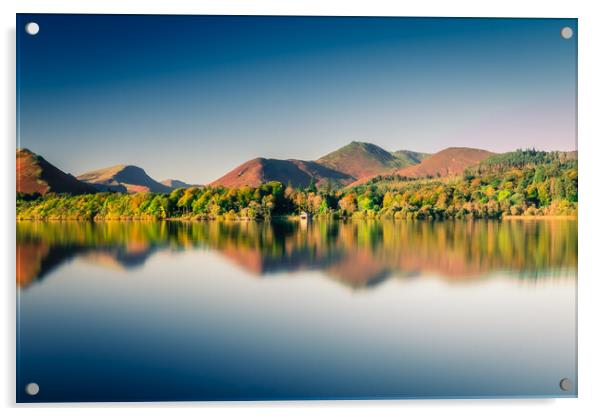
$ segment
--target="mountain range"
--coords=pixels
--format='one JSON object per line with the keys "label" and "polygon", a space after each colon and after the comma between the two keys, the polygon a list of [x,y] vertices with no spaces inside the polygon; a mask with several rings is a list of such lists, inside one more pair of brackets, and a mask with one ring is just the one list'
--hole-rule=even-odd
{"label": "mountain range", "polygon": [[[495,155],[495,153],[480,149],[461,147],[451,147],[424,158],[420,163],[413,164],[397,170],[388,172],[389,175],[397,175],[410,178],[431,177],[442,177],[456,175],[463,173],[466,168],[474,166],[489,157]],[[351,186],[358,186],[363,184],[378,175],[365,176],[352,183]]]}
{"label": "mountain range", "polygon": [[395,152],[389,152],[374,144],[355,141],[314,161],[307,161],[292,159],[287,160],[258,158],[250,160],[237,167],[211,183],[214,187],[220,185],[226,187],[254,186],[271,181],[277,181],[297,187],[305,187],[313,181],[318,187],[330,184],[334,187],[340,187],[348,185],[360,179],[388,172],[420,163],[428,154],[402,150]]}
{"label": "mountain range", "polygon": [[[313,183],[317,186],[338,188],[359,185],[376,176],[383,175],[397,175],[409,177],[427,177],[455,175],[495,154],[486,150],[458,147],[448,148],[434,154],[423,153],[407,150],[401,150],[390,152],[372,143],[354,141],[313,161],[307,161],[295,159],[273,159],[258,157],[247,161],[213,181],[208,185],[230,187],[255,186],[272,181],[277,181],[297,187],[306,187]],[[131,165],[118,165],[86,172],[75,177],[62,171],[28,149],[19,149],[17,153],[17,191],[24,193],[33,193],[62,192],[75,194],[102,191],[111,191],[129,193],[146,192],[167,193],[174,189],[194,187],[200,185],[192,185],[176,179],[167,179],[160,182],[149,176],[142,168]]]}

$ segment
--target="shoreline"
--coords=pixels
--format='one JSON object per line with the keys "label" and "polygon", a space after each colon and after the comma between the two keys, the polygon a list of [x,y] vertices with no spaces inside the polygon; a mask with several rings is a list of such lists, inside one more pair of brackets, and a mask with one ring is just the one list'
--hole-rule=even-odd
{"label": "shoreline", "polygon": [[561,220],[559,219],[568,220],[578,220],[578,215],[506,215],[501,218],[503,220]]}
{"label": "shoreline", "polygon": [[318,222],[323,221],[369,221],[388,222],[392,221],[397,222],[409,221],[428,222],[461,222],[484,221],[525,220],[529,221],[534,220],[578,220],[578,216],[574,215],[508,215],[498,218],[469,218],[459,219],[455,218],[441,219],[402,219],[388,218],[384,219],[374,218],[313,218],[309,220],[302,220],[297,216],[285,216],[273,217],[270,219],[201,219],[174,217],[161,219],[137,218],[91,219],[65,218],[60,219],[54,218],[40,219],[32,218],[17,218],[15,223],[24,222],[92,222],[96,223],[109,222],[178,222],[196,223],[205,222],[254,223],[277,221],[284,221],[305,223],[314,221]]}

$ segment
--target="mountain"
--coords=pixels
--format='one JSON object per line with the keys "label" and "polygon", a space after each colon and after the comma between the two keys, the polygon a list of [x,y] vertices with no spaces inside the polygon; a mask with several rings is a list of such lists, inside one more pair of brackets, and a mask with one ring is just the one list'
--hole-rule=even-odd
{"label": "mountain", "polygon": [[416,158],[415,164],[420,161],[417,152],[400,153],[401,158],[373,144],[353,141],[349,144],[318,159],[316,163],[346,174],[352,176],[357,179],[389,172],[412,164],[412,157]]}
{"label": "mountain", "polygon": [[334,170],[315,162],[291,159],[287,160],[256,158],[242,164],[210,184],[213,186],[236,187],[247,186],[256,186],[271,181],[278,181],[288,185],[289,181],[293,187],[307,187],[313,180],[317,186],[326,186],[329,182],[334,186],[340,186],[353,182],[354,178],[351,176]]}
{"label": "mountain", "polygon": [[403,168],[396,171],[395,174],[402,176],[412,177],[443,176],[462,174],[466,168],[476,165],[483,160],[494,155],[494,153],[480,149],[461,147],[450,147],[434,154],[426,158],[419,164]]}
{"label": "mountain", "polygon": [[147,192],[168,193],[172,189],[152,179],[143,169],[136,166],[128,165],[117,165],[111,167],[95,170],[79,175],[78,179],[89,184],[102,191],[112,191],[133,193],[142,192]]}
{"label": "mountain", "polygon": [[160,183],[172,189],[185,188],[189,188],[198,187],[199,185],[188,184],[188,183],[175,179],[166,179],[160,182]]}
{"label": "mountain", "polygon": [[73,176],[62,171],[50,163],[40,156],[27,149],[18,149],[16,152],[16,166],[17,192],[28,194],[38,193],[43,195],[49,192],[77,194],[90,193],[97,192],[94,188],[87,184],[80,181]]}
{"label": "mountain", "polygon": [[285,184],[290,183],[296,187],[305,187],[313,181],[318,187],[330,185],[334,187],[346,186],[360,178],[368,177],[378,174],[389,173],[397,169],[419,163],[427,154],[404,150],[391,153],[373,144],[353,141],[349,144],[314,161],[305,161],[293,159],[286,160],[258,158],[247,161],[210,184],[214,186],[221,185],[227,187],[256,186],[271,181],[279,181]]}

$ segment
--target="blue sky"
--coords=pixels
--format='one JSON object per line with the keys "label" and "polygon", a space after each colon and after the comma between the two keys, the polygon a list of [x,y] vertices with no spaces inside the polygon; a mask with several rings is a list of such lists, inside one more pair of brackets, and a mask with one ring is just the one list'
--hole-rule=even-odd
{"label": "blue sky", "polygon": [[[371,142],[389,150],[409,149],[431,153],[450,146],[470,146],[499,152],[528,147],[550,150],[576,150],[576,97],[577,19],[483,19],[190,16],[49,15],[22,14],[17,16],[19,146],[33,150],[64,170],[74,174],[116,164],[138,164],[156,179],[175,178],[194,183],[208,183],[246,160],[256,157],[315,159],[354,140]],[[35,36],[27,35],[22,28],[30,21],[39,22],[40,32]],[[567,40],[559,35],[564,26],[572,27],[576,36]]]}

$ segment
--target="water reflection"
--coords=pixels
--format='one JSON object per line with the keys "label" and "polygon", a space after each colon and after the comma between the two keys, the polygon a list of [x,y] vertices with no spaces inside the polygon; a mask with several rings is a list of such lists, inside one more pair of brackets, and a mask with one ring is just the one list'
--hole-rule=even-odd
{"label": "water reflection", "polygon": [[325,275],[353,288],[369,288],[391,277],[406,277],[433,274],[450,281],[461,281],[481,278],[498,271],[508,272],[519,278],[535,279],[542,276],[574,276],[577,265],[577,222],[569,220],[520,221],[428,222],[314,222],[304,226],[293,222],[256,223],[252,222],[204,222],[192,223],[170,222],[18,222],[17,227],[17,284],[24,288],[41,279],[58,266],[76,257],[107,267],[132,268],[140,266],[156,252],[201,249],[214,250],[247,271],[258,276],[268,276],[278,273],[317,269]]}

